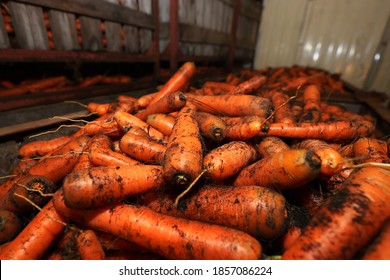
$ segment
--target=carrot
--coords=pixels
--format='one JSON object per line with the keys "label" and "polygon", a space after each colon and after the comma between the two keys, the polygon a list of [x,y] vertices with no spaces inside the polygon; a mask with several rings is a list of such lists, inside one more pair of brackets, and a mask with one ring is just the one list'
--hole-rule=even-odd
{"label": "carrot", "polygon": [[103,103],[89,102],[86,107],[88,111],[92,113],[96,113],[97,115],[102,116],[108,113],[113,109],[114,105],[110,103]]}
{"label": "carrot", "polygon": [[276,91],[272,93],[271,98],[272,103],[274,108],[275,108],[274,117],[274,122],[281,123],[295,123],[295,117],[291,109],[291,105],[288,103],[290,99],[288,95],[282,92]]}
{"label": "carrot", "polygon": [[0,244],[4,244],[11,241],[13,239],[17,236],[22,229],[22,222],[18,216],[13,212],[8,210],[0,209]]}
{"label": "carrot", "polygon": [[10,173],[10,175],[18,175],[27,173],[30,168],[38,162],[38,159],[34,158],[22,157],[12,169]]}
{"label": "carrot", "polygon": [[81,83],[78,84],[78,87],[83,88],[92,86],[97,84],[101,82],[103,78],[103,75],[94,75],[96,76],[87,77],[83,79]]}
{"label": "carrot", "polygon": [[301,98],[297,98],[291,101],[291,110],[292,114],[295,118],[296,120],[300,119],[301,116],[303,111],[303,100],[302,102]]}
{"label": "carrot", "polygon": [[193,76],[195,72],[195,64],[192,62],[185,62],[174,74],[164,85],[156,94],[150,101],[148,105],[146,106],[148,107],[166,95],[172,92],[181,90]]}
{"label": "carrot", "polygon": [[202,135],[206,138],[211,139],[217,142],[221,141],[225,138],[226,134],[227,127],[225,122],[219,117],[210,113],[202,112],[197,111],[195,115],[196,120],[198,121],[200,130]]}
{"label": "carrot", "polygon": [[90,148],[93,137],[92,138],[88,140],[84,147],[82,151],[82,153],[79,157],[78,161],[77,162],[72,170],[73,171],[82,169],[86,168],[90,168],[94,166],[90,159]]}
{"label": "carrot", "polygon": [[159,143],[153,140],[140,128],[134,127],[133,129],[142,131],[145,135],[137,135],[132,131],[128,131],[120,140],[120,149],[127,155],[131,158],[145,163],[154,164],[162,164],[164,155],[167,148],[165,144]]}
{"label": "carrot", "polygon": [[207,176],[215,180],[224,180],[229,178],[236,174],[245,167],[254,162],[257,158],[257,154],[255,149],[250,145],[242,141],[231,141],[220,146],[212,150],[204,156],[203,163],[203,168],[207,170]]}
{"label": "carrot", "polygon": [[235,86],[239,84],[241,81],[239,77],[232,73],[231,73],[227,75],[226,79],[226,83],[228,83]]}
{"label": "carrot", "polygon": [[212,81],[207,81],[203,84],[203,88],[210,88],[215,91],[216,89],[220,95],[221,94],[234,90],[237,87],[228,83]]}
{"label": "carrot", "polygon": [[136,97],[125,95],[119,95],[117,98],[118,103],[129,103],[134,104],[134,105],[136,109],[136,103],[137,105],[138,99]]}
{"label": "carrot", "polygon": [[73,137],[67,135],[47,140],[35,141],[27,143],[20,147],[18,151],[18,155],[21,157],[31,157],[42,156],[55,149],[65,144],[70,141]]}
{"label": "carrot", "polygon": [[168,140],[167,146],[162,163],[165,177],[169,183],[180,186],[187,185],[193,181],[202,171],[203,159],[203,148],[199,125],[195,117],[196,113],[196,109],[192,106],[185,106],[180,110],[173,128]]}
{"label": "carrot", "polygon": [[361,137],[354,142],[352,146],[353,148],[355,158],[357,163],[370,162],[376,162],[389,163],[390,161],[387,150],[387,147],[384,147],[381,140],[373,138]]}
{"label": "carrot", "polygon": [[95,208],[123,200],[133,195],[140,194],[148,191],[157,190],[163,188],[165,184],[164,176],[162,171],[162,167],[157,165],[137,165],[133,166],[119,166],[97,167],[75,171],[68,174],[65,178],[62,187],[66,204],[69,208],[82,209]]}
{"label": "carrot", "polygon": [[354,257],[356,253],[366,246],[370,241],[379,231],[383,225],[386,219],[390,218],[390,207],[388,203],[390,196],[389,188],[390,176],[390,171],[382,168],[374,167],[363,167],[355,170],[343,184],[340,190],[334,195],[328,198],[327,202],[321,207],[317,211],[310,221],[304,232],[296,242],[282,255],[282,259],[350,259]]}
{"label": "carrot", "polygon": [[259,135],[263,131],[267,131],[268,127],[268,123],[265,118],[259,116],[253,115],[247,115],[249,116],[233,117],[220,117],[227,125],[226,134],[225,138],[232,140],[239,140],[244,141],[255,137]]}
{"label": "carrot", "polygon": [[65,223],[62,217],[57,212],[53,204],[53,200],[50,200],[42,209],[23,229],[14,239],[7,244],[7,250],[1,251],[0,254],[0,259],[4,260],[8,259],[17,260],[29,260],[40,259],[45,253],[51,245],[64,229]]}
{"label": "carrot", "polygon": [[264,186],[282,191],[297,188],[304,185],[317,177],[319,173],[321,165],[321,160],[313,151],[301,149],[290,149],[261,159],[254,163],[242,169],[233,181],[233,185],[237,186],[250,185],[255,185]]}
{"label": "carrot", "polygon": [[114,250],[107,250],[105,260],[161,260],[165,259],[157,254],[143,250],[138,252],[134,251],[128,251],[120,250],[122,251]]}
{"label": "carrot", "polygon": [[390,258],[390,219],[388,219],[384,224],[380,230],[380,231],[376,237],[372,240],[366,248],[364,248],[362,255],[359,259],[366,260],[389,260]]}
{"label": "carrot", "polygon": [[164,134],[152,127],[144,121],[133,115],[126,112],[119,112],[121,111],[114,113],[114,118],[123,131],[126,132],[132,127],[135,126],[142,128],[151,138],[157,141],[161,141],[166,142],[166,138],[167,138]]}
{"label": "carrot", "polygon": [[202,96],[190,94],[186,94],[187,98],[187,102],[189,102],[196,106],[197,110],[215,114],[219,114],[225,116],[231,116],[229,117],[248,115],[256,115],[262,117],[267,117],[271,114],[273,106],[270,100],[266,98],[260,96],[248,95],[230,95],[208,96]]}
{"label": "carrot", "polygon": [[81,257],[81,259],[86,260],[103,260],[105,257],[105,253],[101,243],[93,230],[88,229],[86,230],[81,230],[76,237],[76,242],[77,248]]}
{"label": "carrot", "polygon": [[44,196],[44,194],[53,194],[58,188],[49,180],[43,176],[26,175],[26,176],[15,182],[7,193],[0,200],[0,208],[11,211],[17,214],[23,214],[31,212],[33,209],[31,203],[27,202],[26,200],[19,197],[20,196],[28,199],[34,203],[39,206],[43,206],[50,200],[51,196]]}
{"label": "carrot", "polygon": [[288,223],[289,217],[288,213],[289,205],[284,196],[277,192],[268,188],[257,186],[243,186],[239,187],[216,185],[205,185],[198,189],[192,194],[180,201],[178,207],[174,207],[175,198],[170,194],[149,193],[144,196],[144,204],[155,211],[177,217],[186,218],[234,228],[245,232],[260,240],[274,240],[285,232]]}
{"label": "carrot", "polygon": [[238,95],[250,94],[254,92],[263,85],[264,85],[266,81],[266,77],[261,75],[256,75],[251,78],[237,85],[234,89],[230,90],[227,94]]}
{"label": "carrot", "polygon": [[119,125],[114,117],[114,113],[108,113],[101,116],[93,121],[89,122],[83,127],[86,133],[91,136],[102,134],[104,134],[109,136],[113,138],[119,138],[123,135],[123,131]]}
{"label": "carrot", "polygon": [[158,92],[153,92],[151,93],[145,94],[138,98],[136,104],[138,109],[143,109],[147,107],[150,102],[154,97],[157,93]]}
{"label": "carrot", "polygon": [[303,113],[300,119],[301,122],[310,122],[315,123],[320,121],[321,117],[321,113],[320,104],[321,102],[320,97],[321,95],[319,89],[316,85],[311,84],[307,86],[304,90],[303,95],[303,104],[304,102]]}
{"label": "carrot", "polygon": [[339,121],[341,122],[325,123],[303,123],[297,124],[275,123],[270,123],[267,132],[261,132],[259,136],[276,136],[284,138],[291,138],[304,139],[308,138],[319,139],[326,141],[333,140],[331,141],[342,140],[351,140],[358,137],[370,137],[374,132],[375,128],[374,124],[368,121],[358,121],[360,122],[352,121],[351,122],[345,121]]}
{"label": "carrot", "polygon": [[169,136],[171,134],[173,126],[175,122],[176,118],[170,115],[166,114],[150,114],[146,119],[146,123],[147,123],[165,135]]}
{"label": "carrot", "polygon": [[124,75],[116,75],[114,76],[103,76],[101,80],[101,83],[104,84],[122,84],[129,83],[133,80],[132,79],[130,76]]}
{"label": "carrot", "polygon": [[178,91],[174,91],[167,94],[161,98],[159,100],[148,106],[143,110],[139,110],[135,115],[137,117],[144,121],[145,121],[148,116],[148,115],[158,113],[168,113],[180,110],[181,108],[185,106],[186,102],[186,97],[182,92]]}
{"label": "carrot", "polygon": [[105,251],[110,251],[108,250],[115,251],[122,251],[120,250],[127,251],[131,251],[136,252],[143,251],[144,249],[138,245],[132,242],[107,232],[96,230],[94,230],[94,231],[103,247]]}
{"label": "carrot", "polygon": [[341,171],[343,162],[344,162],[344,158],[340,155],[338,151],[332,148],[329,144],[324,141],[317,139],[305,139],[293,145],[294,148],[303,149],[308,149],[313,151],[320,157],[321,161],[321,165],[320,174],[324,176],[332,176]]}
{"label": "carrot", "polygon": [[259,259],[262,252],[261,244],[255,239],[246,233],[230,228],[201,222],[178,218],[158,213],[146,207],[123,204],[101,208],[94,210],[76,210],[66,207],[63,195],[59,192],[54,198],[56,210],[62,215],[73,221],[95,229],[108,232],[120,237],[131,241],[139,245],[149,251],[170,259]]}
{"label": "carrot", "polygon": [[290,146],[280,138],[278,137],[274,137],[271,136],[267,137],[261,138],[259,142],[255,144],[255,147],[257,151],[261,157],[264,157],[290,149]]}

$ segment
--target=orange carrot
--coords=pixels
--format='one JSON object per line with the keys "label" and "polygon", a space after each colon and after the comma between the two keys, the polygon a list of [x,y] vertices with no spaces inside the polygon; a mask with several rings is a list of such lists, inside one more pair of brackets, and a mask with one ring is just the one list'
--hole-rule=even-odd
{"label": "orange carrot", "polygon": [[94,230],[97,236],[105,251],[113,251],[113,250],[117,251],[121,250],[128,251],[132,251],[136,252],[143,251],[144,249],[138,245],[132,242],[107,232],[96,230]]}
{"label": "orange carrot", "polygon": [[308,138],[319,139],[326,141],[347,140],[351,140],[358,137],[370,137],[374,132],[375,128],[374,124],[368,121],[358,121],[360,122],[352,121],[351,122],[345,121],[339,121],[341,122],[325,123],[303,123],[297,124],[275,123],[270,123],[269,128],[266,132],[262,133],[258,136],[274,136],[290,138],[304,139]]}
{"label": "orange carrot", "polygon": [[181,90],[193,76],[195,72],[195,64],[192,62],[185,62],[174,74],[164,85],[150,101],[148,105],[146,106],[148,107],[160,99],[164,96],[172,92]]}
{"label": "orange carrot", "polygon": [[327,259],[331,260],[340,259],[351,259],[370,242],[379,231],[385,222],[390,216],[390,207],[388,202],[390,198],[389,186],[390,178],[390,171],[386,169],[375,167],[363,167],[355,170],[343,184],[343,185],[337,193],[329,197],[326,203],[321,207],[317,211],[310,221],[303,233],[293,245],[282,255],[282,259]]}
{"label": "orange carrot", "polygon": [[150,93],[143,95],[137,99],[136,106],[139,109],[143,109],[147,107],[150,102],[154,97],[157,93],[158,92],[154,92]]}
{"label": "orange carrot", "polygon": [[114,117],[113,113],[108,113],[101,116],[93,121],[89,122],[83,127],[85,131],[88,135],[94,136],[95,135],[104,134],[114,138],[119,138],[123,135],[123,131],[120,126],[114,118]]}
{"label": "orange carrot", "polygon": [[364,248],[362,255],[359,259],[366,260],[389,260],[390,258],[390,219],[388,219],[384,224],[380,230],[380,231],[376,237],[372,240],[366,248]]}
{"label": "orange carrot", "polygon": [[212,140],[217,142],[221,141],[225,138],[226,134],[227,126],[225,122],[219,117],[215,115],[205,112],[201,112],[197,111],[195,115],[196,120],[198,121],[200,130],[202,134],[205,138],[212,139]]}
{"label": "orange carrot", "polygon": [[216,94],[220,94],[228,92],[233,90],[237,87],[228,83],[212,81],[207,81],[203,84],[203,88],[210,88],[215,91],[216,90],[219,92]]}
{"label": "orange carrot", "polygon": [[303,96],[303,101],[304,105],[303,109],[303,113],[300,119],[301,122],[309,122],[314,123],[319,122],[321,118],[321,114],[320,103],[321,103],[320,96],[321,95],[319,89],[316,85],[309,85],[304,89]]}
{"label": "orange carrot", "polygon": [[17,236],[22,229],[22,222],[18,216],[13,212],[8,210],[0,209],[0,244],[4,244],[11,241],[13,239]]}
{"label": "orange carrot", "polygon": [[104,84],[122,84],[129,83],[133,80],[132,79],[130,76],[124,75],[116,75],[114,76],[103,76],[101,80],[101,83]]}
{"label": "orange carrot", "polygon": [[246,233],[230,228],[201,222],[178,218],[158,213],[148,208],[148,207],[125,204],[101,208],[94,210],[76,210],[66,207],[63,195],[59,192],[54,198],[56,210],[62,215],[73,221],[95,229],[108,232],[120,237],[131,241],[152,252],[169,259],[255,259],[259,259],[262,252],[261,244],[255,239]]}
{"label": "orange carrot", "polygon": [[361,137],[354,142],[352,146],[353,147],[354,155],[357,163],[370,162],[376,162],[389,163],[390,161],[387,150],[387,147],[382,145],[384,142],[378,139],[365,137]]}
{"label": "orange carrot", "polygon": [[78,84],[78,87],[82,88],[87,87],[89,87],[97,84],[101,82],[103,78],[103,75],[94,75],[96,76],[87,77],[83,79],[81,83]]}
{"label": "orange carrot", "polygon": [[268,127],[268,123],[265,118],[259,116],[253,115],[254,116],[248,115],[249,116],[235,117],[220,117],[227,125],[226,134],[225,138],[232,140],[240,140],[242,141],[247,140],[259,135],[261,131],[267,131]]}
{"label": "orange carrot", "polygon": [[251,78],[239,84],[233,89],[226,94],[241,95],[246,94],[250,94],[254,92],[263,85],[264,85],[266,81],[266,77],[261,75],[256,75]]}
{"label": "orange carrot", "polygon": [[97,115],[102,116],[108,113],[113,109],[114,105],[110,103],[103,103],[89,102],[86,107],[88,111],[92,113],[96,113]]}
{"label": "orange carrot", "polygon": [[185,106],[180,110],[173,128],[168,140],[166,152],[165,152],[162,166],[163,165],[164,174],[168,182],[177,185],[187,185],[193,181],[202,171],[203,159],[203,148],[199,125],[195,117],[196,113],[196,109],[192,106]]}
{"label": "orange carrot", "polygon": [[146,122],[147,123],[159,131],[168,136],[171,134],[176,118],[170,115],[166,114],[152,114],[147,117]]}
{"label": "orange carrot", "polygon": [[178,111],[183,107],[185,106],[186,102],[186,97],[182,92],[178,91],[174,91],[169,93],[165,95],[157,101],[143,109],[144,110],[140,110],[134,115],[137,117],[144,121],[145,121],[148,116],[148,115],[158,113],[168,113],[176,111]]}
{"label": "orange carrot", "polygon": [[255,149],[250,145],[242,141],[231,141],[216,148],[212,150],[204,156],[203,163],[203,168],[207,170],[207,175],[211,178],[217,180],[224,180],[229,178],[236,174],[240,171],[245,167],[254,162],[257,158],[257,154]]}
{"label": "orange carrot", "polygon": [[65,144],[71,140],[73,138],[70,136],[63,136],[59,137],[48,140],[35,141],[27,143],[20,147],[18,151],[18,155],[21,157],[31,157],[42,156],[55,149]]}
{"label": "orange carrot", "polygon": [[18,175],[27,173],[30,168],[38,162],[38,159],[34,158],[22,157],[13,168],[10,173],[10,175]]}
{"label": "orange carrot", "polygon": [[51,245],[64,229],[65,226],[63,218],[59,215],[53,205],[53,200],[50,200],[42,209],[11,242],[7,243],[7,250],[1,251],[0,254],[0,259],[5,260],[29,260],[40,259],[46,252]]}
{"label": "orange carrot", "polygon": [[70,173],[65,177],[62,189],[64,194],[65,201],[68,207],[78,209],[82,209],[95,208],[123,200],[133,195],[140,194],[148,191],[157,190],[163,188],[165,184],[164,177],[161,166],[155,165],[136,165],[134,166],[112,166],[96,167],[76,171]]}
{"label": "orange carrot", "polygon": [[282,191],[297,188],[311,181],[317,177],[319,173],[321,165],[321,160],[313,151],[301,149],[290,149],[269,156],[261,159],[254,163],[242,169],[232,183],[236,186],[251,185],[255,185],[264,186]]}
{"label": "orange carrot", "polygon": [[287,102],[289,101],[289,96],[282,92],[276,91],[272,93],[271,98],[272,103],[275,110],[274,115],[274,122],[281,123],[295,123],[295,117],[291,109],[291,105]]}
{"label": "orange carrot", "polygon": [[289,204],[281,194],[268,188],[256,186],[245,186],[239,187],[216,185],[205,185],[198,189],[192,194],[180,201],[177,208],[174,206],[175,198],[169,194],[149,193],[144,196],[144,204],[155,211],[177,217],[185,218],[231,227],[246,232],[258,239],[263,240],[272,240],[283,234],[286,229],[288,221],[288,212]]}
{"label": "orange carrot", "polygon": [[76,243],[81,259],[86,260],[103,260],[105,257],[105,253],[101,243],[93,230],[81,230],[78,234],[76,238]]}
{"label": "orange carrot", "polygon": [[290,146],[280,138],[278,137],[274,137],[271,136],[267,137],[261,138],[259,142],[255,144],[255,147],[257,151],[261,157],[264,157],[290,149]]}

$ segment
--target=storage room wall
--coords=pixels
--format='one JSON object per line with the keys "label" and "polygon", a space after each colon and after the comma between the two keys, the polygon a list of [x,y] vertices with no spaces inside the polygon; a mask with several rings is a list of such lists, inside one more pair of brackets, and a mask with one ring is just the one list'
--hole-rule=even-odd
{"label": "storage room wall", "polygon": [[319,67],[334,73],[340,73],[342,78],[353,85],[366,90],[373,90],[386,93],[390,96],[390,52],[388,42],[390,38],[390,0],[293,0],[265,0],[261,23],[259,29],[257,46],[254,67],[259,68],[297,65]]}

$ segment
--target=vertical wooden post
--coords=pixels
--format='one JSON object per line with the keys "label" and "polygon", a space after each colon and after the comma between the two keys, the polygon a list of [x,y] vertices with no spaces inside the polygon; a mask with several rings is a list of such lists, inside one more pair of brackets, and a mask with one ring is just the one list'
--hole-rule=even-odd
{"label": "vertical wooden post", "polygon": [[159,13],[158,0],[152,0],[152,12],[154,28],[153,32],[153,36],[152,41],[153,39],[153,43],[154,67],[154,75],[157,80],[160,76],[160,62],[159,37]]}
{"label": "vertical wooden post", "polygon": [[231,38],[228,51],[227,67],[229,71],[233,68],[234,64],[235,49],[236,47],[237,38],[238,20],[240,12],[241,2],[240,0],[236,0],[236,4],[233,10],[233,16],[231,30]]}
{"label": "vertical wooden post", "polygon": [[170,33],[169,53],[170,63],[170,67],[171,73],[173,73],[177,70],[178,66],[179,41],[179,28],[178,11],[179,7],[178,0],[170,0],[170,20],[169,27]]}

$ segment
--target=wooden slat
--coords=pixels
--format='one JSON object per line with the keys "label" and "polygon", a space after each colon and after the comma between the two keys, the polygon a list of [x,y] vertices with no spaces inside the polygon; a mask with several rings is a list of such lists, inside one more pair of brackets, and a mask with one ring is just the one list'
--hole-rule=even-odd
{"label": "wooden slat", "polygon": [[43,13],[42,8],[35,6],[22,4],[14,2],[9,2],[8,5],[11,14],[12,20],[14,26],[16,37],[21,48],[34,49],[49,49],[48,42],[47,32],[44,24]]}
{"label": "wooden slat", "polygon": [[7,32],[5,28],[4,20],[1,12],[0,14],[0,48],[6,48],[10,47],[10,44]]}
{"label": "wooden slat", "polygon": [[49,15],[51,30],[53,34],[53,38],[55,45],[56,50],[76,50],[80,49],[77,39],[77,32],[75,22],[75,15],[70,13],[62,12],[55,10],[50,10]]}
{"label": "wooden slat", "polygon": [[[138,28],[134,27],[135,26],[124,25],[123,29],[124,33],[124,42],[125,52],[134,53],[138,53],[139,51],[139,39],[138,32],[139,32]],[[124,6],[133,9],[137,10],[138,8],[137,0],[124,0],[122,2]]]}
{"label": "wooden slat", "polygon": [[[121,29],[121,25],[118,23],[111,21],[104,21],[105,27],[105,35],[107,42],[107,51],[112,52],[122,52],[123,50],[122,46]],[[117,0],[104,0],[107,2],[117,4]]]}
{"label": "wooden slat", "polygon": [[213,30],[192,25],[180,23],[179,25],[180,33],[179,37],[180,41],[187,42],[205,44],[228,45],[230,40],[230,35],[226,33],[219,31]]}
{"label": "wooden slat", "polygon": [[127,8],[120,5],[110,3],[100,0],[26,0],[13,0],[19,2],[32,4],[36,5],[73,13],[101,19],[132,25],[145,28],[153,29],[154,27],[152,17],[145,13]]}
{"label": "wooden slat", "polygon": [[[152,31],[147,29],[141,28],[139,30],[139,42],[140,52],[146,52],[149,48],[151,44],[152,40]],[[151,0],[144,0],[138,2],[139,10],[148,14],[151,14]]]}
{"label": "wooden slat", "polygon": [[84,16],[81,16],[80,19],[81,26],[82,44],[84,50],[97,51],[102,51],[103,49],[102,35],[102,31],[100,26],[101,22],[99,19],[92,18]]}

